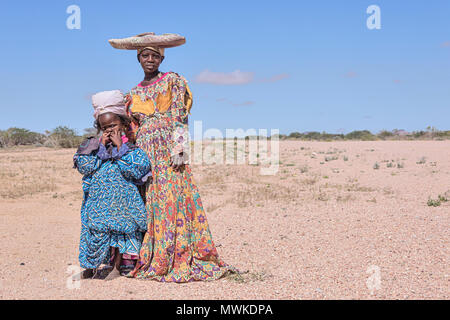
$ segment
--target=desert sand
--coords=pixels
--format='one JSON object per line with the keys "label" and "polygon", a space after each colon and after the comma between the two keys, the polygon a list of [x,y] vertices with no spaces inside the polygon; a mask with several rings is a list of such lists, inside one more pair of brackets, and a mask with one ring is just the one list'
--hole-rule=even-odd
{"label": "desert sand", "polygon": [[[176,284],[119,277],[110,281],[96,280],[71,281],[71,275],[78,265],[78,245],[80,228],[81,176],[72,166],[73,149],[21,148],[0,150],[0,212],[1,220],[0,299],[449,299],[449,227],[450,201],[450,141],[425,141],[323,142],[282,141],[280,147],[280,167],[277,175],[261,176],[257,165],[192,165],[194,177],[199,187],[213,237],[221,257],[245,273],[217,281]],[[439,206],[431,206],[429,200],[437,200],[440,194],[442,200]]]}

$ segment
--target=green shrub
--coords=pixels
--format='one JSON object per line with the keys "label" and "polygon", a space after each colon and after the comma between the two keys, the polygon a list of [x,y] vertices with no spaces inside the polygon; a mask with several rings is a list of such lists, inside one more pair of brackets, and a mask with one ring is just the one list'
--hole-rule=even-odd
{"label": "green shrub", "polygon": [[13,127],[8,129],[5,131],[0,131],[0,147],[8,147],[20,145],[25,145],[42,144],[45,140],[45,136],[39,133],[33,132],[27,129]]}
{"label": "green shrub", "polygon": [[83,139],[83,137],[77,135],[75,130],[67,127],[68,126],[60,126],[48,133],[47,140],[46,142],[47,146],[67,148],[74,148],[79,146]]}
{"label": "green shrub", "polygon": [[376,140],[377,138],[377,137],[373,135],[370,131],[366,130],[361,130],[363,131],[353,131],[345,135],[345,139],[352,140],[364,140],[362,141]]}

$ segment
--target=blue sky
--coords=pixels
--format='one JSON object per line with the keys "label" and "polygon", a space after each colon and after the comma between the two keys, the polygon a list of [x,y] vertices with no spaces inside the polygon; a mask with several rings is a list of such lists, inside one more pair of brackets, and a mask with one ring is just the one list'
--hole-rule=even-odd
{"label": "blue sky", "polygon": [[[107,39],[131,36],[142,32],[177,33],[186,37],[186,45],[166,50],[166,58],[159,70],[178,72],[188,79],[194,98],[190,121],[203,120],[203,129],[217,128],[225,132],[225,128],[280,129],[281,133],[312,131],[343,132],[366,129],[376,132],[382,129],[422,130],[429,126],[450,130],[450,0],[420,1],[331,0],[303,1],[205,1],[126,1],[49,0],[24,2],[2,1],[0,7],[0,36],[2,43],[0,54],[1,77],[0,130],[15,126],[42,132],[62,124],[77,129],[80,134],[93,123],[90,95],[98,91],[117,89],[127,91],[144,78],[134,51],[112,49]],[[81,8],[81,30],[70,30],[66,28],[67,7],[74,4]],[[381,10],[381,30],[369,30],[366,25],[368,5],[377,4]]]}

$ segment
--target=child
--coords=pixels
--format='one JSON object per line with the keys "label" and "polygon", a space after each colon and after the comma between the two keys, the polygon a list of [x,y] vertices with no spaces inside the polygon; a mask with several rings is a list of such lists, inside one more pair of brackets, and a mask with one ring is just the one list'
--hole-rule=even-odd
{"label": "child", "polygon": [[[127,130],[130,122],[126,114],[126,109],[123,103],[123,96],[119,90],[96,93],[92,98],[94,110],[95,126],[102,135],[100,139],[92,137],[84,141],[80,146],[74,157],[74,165],[83,176],[82,183],[84,194],[81,211],[81,232],[79,252],[80,266],[86,269],[83,273],[83,277],[105,278],[115,268],[124,276],[133,269],[138,257],[143,235],[147,228],[147,217],[145,205],[136,186],[144,183],[151,174],[150,167],[150,161],[146,153],[129,142],[124,134]],[[108,264],[103,268],[99,268],[101,264]]]}

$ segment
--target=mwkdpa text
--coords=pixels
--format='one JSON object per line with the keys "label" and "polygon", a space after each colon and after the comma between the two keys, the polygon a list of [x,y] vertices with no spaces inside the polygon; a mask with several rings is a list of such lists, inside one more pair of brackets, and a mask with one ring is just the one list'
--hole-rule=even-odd
{"label": "mwkdpa text", "polygon": [[243,314],[248,314],[252,315],[256,314],[261,315],[273,314],[272,310],[270,305],[254,305],[250,304],[248,305],[221,305],[220,312],[222,314],[228,314],[232,315]]}

